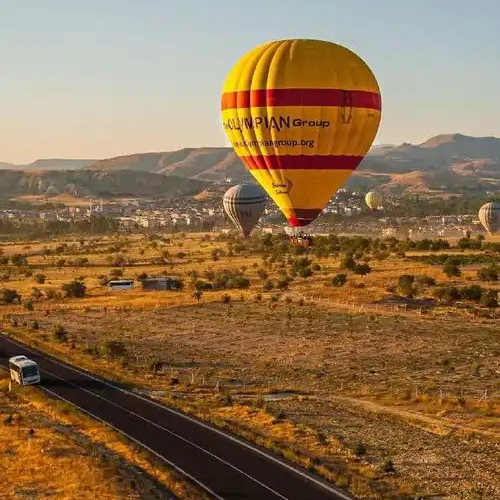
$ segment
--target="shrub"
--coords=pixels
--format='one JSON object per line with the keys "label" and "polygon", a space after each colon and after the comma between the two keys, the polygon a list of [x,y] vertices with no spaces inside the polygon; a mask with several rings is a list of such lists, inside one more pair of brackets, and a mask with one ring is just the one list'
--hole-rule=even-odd
{"label": "shrub", "polygon": [[219,400],[219,405],[222,406],[232,406],[233,402],[231,395],[228,391],[225,391],[220,395]]}
{"label": "shrub", "polygon": [[28,264],[27,258],[25,255],[19,254],[13,254],[11,257],[11,262],[13,266],[20,267],[27,266]]}
{"label": "shrub", "polygon": [[61,295],[57,290],[53,289],[49,289],[45,291],[46,297],[49,300],[55,300],[60,298],[61,296]]}
{"label": "shrub", "polygon": [[35,275],[35,280],[37,284],[44,284],[46,280],[46,275],[42,273],[39,273]]}
{"label": "shrub", "polygon": [[126,356],[127,350],[124,343],[120,341],[114,341],[110,340],[105,342],[104,347],[104,352],[108,357],[110,359],[122,358]]}
{"label": "shrub", "polygon": [[431,277],[426,275],[422,275],[415,278],[415,281],[418,285],[423,286],[434,286],[436,285],[436,281],[435,279]]}
{"label": "shrub", "polygon": [[72,282],[62,285],[62,289],[67,297],[81,298],[85,297],[87,288],[83,282],[79,280],[73,280]]}
{"label": "shrub", "polygon": [[333,277],[331,281],[331,285],[335,287],[339,287],[344,286],[347,281],[347,275],[345,274],[339,273]]}
{"label": "shrub", "polygon": [[268,280],[269,275],[266,270],[261,268],[257,272],[257,274],[262,281],[264,281]]}
{"label": "shrub", "polygon": [[264,292],[265,291],[269,291],[273,289],[274,288],[274,284],[273,281],[269,280],[266,280],[263,285]]}
{"label": "shrub", "polygon": [[454,277],[460,277],[461,275],[461,271],[459,265],[454,261],[450,260],[444,264],[442,270],[445,275],[449,278]]}
{"label": "shrub", "polygon": [[395,472],[395,468],[392,459],[388,458],[386,458],[381,462],[380,467],[381,470],[386,473],[391,473]]}
{"label": "shrub", "polygon": [[123,269],[116,268],[111,270],[110,271],[110,276],[112,276],[114,278],[122,277],[124,273]]}
{"label": "shrub", "polygon": [[66,342],[68,339],[68,334],[66,330],[62,325],[58,325],[55,329],[53,334],[55,339],[60,342]]}
{"label": "shrub", "polygon": [[436,288],[433,292],[434,297],[447,303],[450,303],[454,301],[459,300],[461,296],[460,292],[458,288],[453,286],[448,286],[446,287],[442,287]]}
{"label": "shrub", "polygon": [[483,293],[480,300],[480,305],[484,307],[493,308],[499,307],[498,306],[498,292],[494,290],[488,290]]}
{"label": "shrub", "polygon": [[311,268],[307,267],[304,267],[300,269],[298,273],[300,277],[305,278],[312,276],[313,272]]}
{"label": "shrub", "polygon": [[481,286],[477,285],[470,285],[472,286],[465,287],[460,290],[460,294],[462,299],[476,302],[480,302],[481,298],[485,291]]}
{"label": "shrub", "polygon": [[398,284],[400,292],[404,295],[408,296],[409,297],[413,296],[415,292],[414,284],[415,278],[413,275],[401,275],[399,278]]}
{"label": "shrub", "polygon": [[340,268],[352,271],[356,265],[356,263],[352,255],[350,254],[344,257],[340,264]]}
{"label": "shrub", "polygon": [[100,286],[105,287],[106,287],[109,281],[109,278],[106,276],[102,275],[98,277],[98,282]]}
{"label": "shrub", "polygon": [[291,278],[286,275],[283,275],[279,277],[277,282],[276,284],[276,288],[281,289],[287,289],[291,281]]}
{"label": "shrub", "polygon": [[482,280],[483,281],[493,282],[494,281],[498,281],[499,277],[498,270],[497,266],[491,265],[490,266],[481,268],[477,273],[478,278]]}
{"label": "shrub", "polygon": [[230,282],[233,286],[231,287],[235,288],[240,289],[245,289],[249,288],[250,284],[250,280],[247,277],[243,276],[237,276],[230,281]]}
{"label": "shrub", "polygon": [[359,457],[365,455],[367,450],[366,451],[366,447],[363,442],[361,442],[361,441],[357,443],[354,450],[355,455]]}
{"label": "shrub", "polygon": [[353,268],[352,267],[352,272],[359,275],[365,275],[370,273],[371,272],[371,268],[368,264],[364,263],[366,264],[355,264]]}
{"label": "shrub", "polygon": [[89,259],[85,257],[80,257],[76,259],[75,259],[72,264],[76,267],[81,267],[88,266],[89,264]]}
{"label": "shrub", "polygon": [[17,303],[15,302],[20,302],[21,298],[20,294],[15,290],[11,289],[5,289],[1,290],[2,298],[3,303],[8,304]]}

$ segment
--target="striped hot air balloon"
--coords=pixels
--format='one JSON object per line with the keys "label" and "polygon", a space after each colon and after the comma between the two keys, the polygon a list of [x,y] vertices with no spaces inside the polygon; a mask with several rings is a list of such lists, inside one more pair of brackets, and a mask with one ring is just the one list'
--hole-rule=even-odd
{"label": "striped hot air balloon", "polygon": [[478,216],[481,223],[486,230],[490,235],[500,230],[500,203],[490,202],[485,204],[480,208]]}
{"label": "striped hot air balloon", "polygon": [[264,192],[259,186],[250,184],[239,184],[228,189],[223,197],[223,207],[228,216],[237,227],[242,230],[244,236],[248,237],[260,218],[264,210],[266,201]]}
{"label": "striped hot air balloon", "polygon": [[345,47],[325,41],[302,39],[290,39],[266,43],[249,52],[231,70],[224,84],[221,104],[224,129],[236,153],[254,177],[276,203],[292,227],[307,226],[319,215],[337,189],[341,187],[357,167],[369,149],[376,135],[381,117],[381,97],[376,78],[362,59]]}
{"label": "striped hot air balloon", "polygon": [[382,198],[380,194],[374,191],[370,191],[366,194],[365,199],[366,203],[371,210],[374,211],[378,209],[382,204],[383,202]]}

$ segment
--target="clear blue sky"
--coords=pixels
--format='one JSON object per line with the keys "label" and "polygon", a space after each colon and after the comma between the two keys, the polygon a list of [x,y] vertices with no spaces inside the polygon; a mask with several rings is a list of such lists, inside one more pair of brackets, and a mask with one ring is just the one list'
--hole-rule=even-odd
{"label": "clear blue sky", "polygon": [[256,45],[274,39],[291,37],[320,38],[344,44],[364,58],[377,76],[383,95],[383,118],[376,143],[421,142],[433,134],[459,132],[472,135],[500,135],[500,40],[499,31],[500,0],[55,0],[0,0],[0,161],[25,162],[48,157],[98,158],[138,152],[168,150],[184,147],[227,145],[219,118],[219,94],[227,72],[239,57]]}

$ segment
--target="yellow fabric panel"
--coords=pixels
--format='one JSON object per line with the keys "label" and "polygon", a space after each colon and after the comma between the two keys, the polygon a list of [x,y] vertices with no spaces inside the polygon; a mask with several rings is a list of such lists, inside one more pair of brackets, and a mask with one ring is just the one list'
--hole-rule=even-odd
{"label": "yellow fabric panel", "polygon": [[[269,42],[255,48],[242,57],[229,73],[224,84],[223,92],[276,88],[347,88],[351,90],[361,90],[380,93],[380,91],[374,75],[364,61],[352,51],[340,45],[320,40],[300,39],[294,39]],[[324,63],[331,60],[331,64]]]}
{"label": "yellow fabric panel", "polygon": [[339,107],[313,106],[303,107],[288,106],[266,108],[260,107],[227,109],[222,112],[224,127],[237,156],[260,155],[347,155],[364,156],[369,149],[376,135],[381,113],[377,110],[362,108],[354,108],[350,109],[351,119],[349,123],[342,123]]}
{"label": "yellow fabric panel", "polygon": [[276,189],[272,186],[274,179],[267,170],[251,170],[251,174],[257,181],[268,193],[282,211],[288,218],[291,208],[310,209],[318,208],[323,209],[326,205],[332,196],[331,185],[343,185],[352,174],[352,170],[287,170],[283,171],[284,175],[291,183],[292,189],[286,194],[279,194]]}

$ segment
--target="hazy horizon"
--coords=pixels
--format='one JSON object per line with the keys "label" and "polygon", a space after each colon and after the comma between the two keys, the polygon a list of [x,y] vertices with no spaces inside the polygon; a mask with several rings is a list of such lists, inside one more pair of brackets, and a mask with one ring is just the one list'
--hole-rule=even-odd
{"label": "hazy horizon", "polygon": [[[13,162],[0,159],[0,165],[1,163],[17,166],[24,166],[29,165],[38,161],[54,161],[63,160],[86,161],[97,161],[109,159],[116,157],[138,154],[155,153],[160,153],[179,150],[181,149],[198,148],[209,148],[226,147],[231,148],[227,145],[201,145],[199,146],[184,146],[180,148],[149,151],[135,151],[131,153],[127,153],[110,156],[105,156],[100,158],[96,157],[70,157],[72,156],[64,157],[58,156],[38,158],[24,162]],[[391,146],[398,146],[403,143],[393,144],[389,143],[385,143],[374,143],[371,148]],[[456,134],[463,135],[467,135],[459,132],[455,132],[439,134],[437,135],[452,135]],[[473,136],[477,138],[490,137],[497,137],[493,136]],[[421,143],[411,143],[417,145]],[[403,141],[407,143],[409,141]],[[426,139],[432,138],[430,137]]]}
{"label": "hazy horizon", "polygon": [[383,104],[382,121],[375,144],[420,143],[437,134],[459,133],[475,136],[500,136],[500,104],[495,83],[500,80],[500,45],[493,20],[500,14],[500,5],[492,0],[472,1],[458,0],[423,0],[414,6],[394,0],[379,1],[357,0],[348,3],[332,0],[288,1],[286,10],[278,0],[256,0],[250,4],[216,0],[199,9],[196,2],[165,2],[161,0],[91,0],[71,3],[61,0],[10,2],[0,0],[0,43],[7,49],[0,53],[1,78],[0,83],[0,163],[27,164],[41,158],[100,159],[135,153],[176,150],[186,147],[215,147],[228,145],[221,124],[219,108],[222,83],[233,64],[250,49],[271,39],[295,37],[327,39],[351,48],[369,64],[380,83]]}

